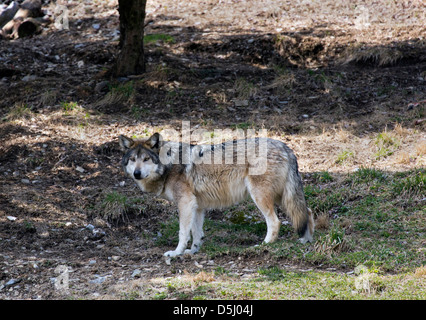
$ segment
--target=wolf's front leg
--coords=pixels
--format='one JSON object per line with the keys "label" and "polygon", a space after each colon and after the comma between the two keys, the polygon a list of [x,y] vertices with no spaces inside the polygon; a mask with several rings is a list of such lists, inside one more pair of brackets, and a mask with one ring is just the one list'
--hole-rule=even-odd
{"label": "wolf's front leg", "polygon": [[195,214],[193,218],[191,231],[193,243],[192,244],[191,249],[186,249],[184,253],[187,254],[193,254],[197,253],[200,249],[203,242],[204,235],[203,231],[203,227],[204,217],[205,213],[203,209],[198,209]]}
{"label": "wolf's front leg", "polygon": [[169,257],[174,257],[183,254],[187,246],[190,236],[191,227],[192,227],[196,212],[196,205],[195,196],[193,199],[192,197],[188,198],[184,197],[178,204],[179,214],[179,242],[177,248],[173,251],[169,251],[164,254],[164,256]]}

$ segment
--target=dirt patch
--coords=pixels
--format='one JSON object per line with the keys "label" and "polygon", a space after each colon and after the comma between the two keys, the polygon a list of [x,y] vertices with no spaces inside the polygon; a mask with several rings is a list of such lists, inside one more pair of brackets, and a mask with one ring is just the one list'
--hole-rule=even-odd
{"label": "dirt patch", "polygon": [[[184,257],[167,266],[162,256],[174,243],[158,247],[155,241],[162,222],[176,216],[176,208],[158,199],[142,195],[122,173],[120,166],[121,154],[116,143],[119,134],[144,136],[165,128],[180,129],[182,119],[191,121],[191,125],[211,130],[215,128],[267,128],[271,136],[282,139],[296,151],[303,174],[325,170],[347,172],[365,164],[389,169],[404,170],[424,166],[424,100],[426,96],[426,55],[424,8],[420,2],[412,1],[410,8],[398,3],[389,4],[388,10],[360,2],[285,3],[273,0],[260,2],[210,1],[148,1],[146,35],[168,35],[146,43],[147,74],[121,79],[109,79],[107,72],[116,56],[118,20],[115,0],[98,5],[68,1],[70,13],[69,30],[58,31],[52,25],[35,37],[2,42],[0,57],[0,190],[0,296],[4,299],[49,299],[65,297],[96,298],[111,294],[113,286],[142,278],[171,276],[186,271],[213,270],[232,262],[235,273],[243,274],[271,264],[288,265],[296,262],[269,260],[267,251],[261,256],[218,256],[212,261],[202,253],[194,257]],[[145,201],[139,208],[132,202],[123,220],[113,221],[99,214],[104,191],[125,193],[129,198]],[[394,156],[376,160],[374,137],[384,130],[395,131],[398,124],[403,141]],[[59,266],[65,266],[69,276],[69,290],[63,291],[55,287],[56,280],[63,272]],[[353,154],[344,166],[338,164],[338,156],[351,149]],[[56,3],[47,1],[45,9],[53,10]],[[222,220],[220,215],[212,214],[212,219]]]}

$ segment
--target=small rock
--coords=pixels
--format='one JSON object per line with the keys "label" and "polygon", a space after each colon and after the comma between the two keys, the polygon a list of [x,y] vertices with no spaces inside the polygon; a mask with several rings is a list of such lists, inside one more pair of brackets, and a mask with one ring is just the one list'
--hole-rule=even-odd
{"label": "small rock", "polygon": [[17,218],[13,216],[7,216],[7,219],[11,221],[15,221]]}
{"label": "small rock", "polygon": [[20,282],[22,280],[18,279],[10,279],[6,284],[5,282],[5,287],[14,285],[15,284]]}
{"label": "small rock", "polygon": [[130,81],[130,78],[128,77],[119,77],[115,79],[118,80],[116,81],[123,83],[128,82],[126,81]]}
{"label": "small rock", "polygon": [[131,277],[136,278],[140,278],[141,274],[141,270],[139,269],[135,269],[132,274]]}
{"label": "small rock", "polygon": [[76,169],[78,171],[81,173],[84,173],[85,171],[85,169],[79,166],[77,166]]}
{"label": "small rock", "polygon": [[96,93],[99,93],[107,91],[108,89],[109,82],[107,81],[102,81],[98,83],[97,83],[94,90],[95,90]]}
{"label": "small rock", "polygon": [[92,232],[92,236],[89,238],[92,240],[98,240],[104,237],[107,234],[101,229],[93,229]]}
{"label": "small rock", "polygon": [[30,180],[28,179],[24,179],[26,178],[22,179],[21,178],[21,182],[25,184],[30,184]]}
{"label": "small rock", "polygon": [[237,107],[248,106],[249,103],[248,100],[234,100],[234,105]]}
{"label": "small rock", "polygon": [[96,278],[94,279],[89,281],[89,283],[95,284],[99,284],[103,283],[106,279],[108,277],[104,276],[95,275]]}
{"label": "small rock", "polygon": [[93,223],[97,228],[101,228],[110,227],[110,225],[104,220],[98,217],[97,217],[93,219]]}
{"label": "small rock", "polygon": [[24,76],[21,80],[25,82],[33,81],[37,79],[37,76],[33,75],[28,75]]}

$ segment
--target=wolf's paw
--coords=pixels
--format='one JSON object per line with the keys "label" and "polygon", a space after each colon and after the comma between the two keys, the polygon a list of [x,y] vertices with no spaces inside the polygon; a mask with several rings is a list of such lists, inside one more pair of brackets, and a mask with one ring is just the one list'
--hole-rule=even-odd
{"label": "wolf's paw", "polygon": [[189,249],[186,249],[184,252],[185,256],[187,253],[188,255],[192,255],[198,252],[200,250],[197,248],[193,248]]}
{"label": "wolf's paw", "polygon": [[178,251],[168,251],[164,253],[164,256],[167,257],[175,257],[180,255],[183,254],[178,252]]}

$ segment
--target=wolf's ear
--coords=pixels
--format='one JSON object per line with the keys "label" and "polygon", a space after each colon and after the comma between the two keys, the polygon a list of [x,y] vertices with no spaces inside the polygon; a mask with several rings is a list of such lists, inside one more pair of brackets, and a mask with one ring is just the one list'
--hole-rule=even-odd
{"label": "wolf's ear", "polygon": [[119,144],[122,151],[126,151],[131,148],[134,144],[134,141],[130,138],[127,137],[123,135],[120,135],[119,138]]}
{"label": "wolf's ear", "polygon": [[147,141],[146,139],[145,145],[146,145],[151,149],[154,151],[159,151],[161,144],[163,140],[162,136],[158,133],[154,133]]}

